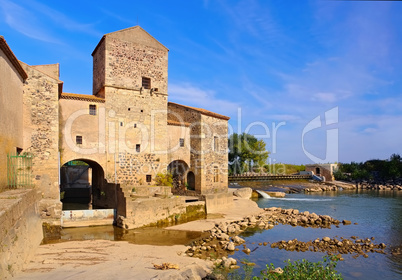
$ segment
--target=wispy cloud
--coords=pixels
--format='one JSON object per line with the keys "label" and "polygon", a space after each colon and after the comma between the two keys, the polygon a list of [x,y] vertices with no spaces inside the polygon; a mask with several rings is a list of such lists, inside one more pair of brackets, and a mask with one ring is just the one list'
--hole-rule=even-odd
{"label": "wispy cloud", "polygon": [[40,21],[35,14],[21,6],[7,0],[0,0],[2,10],[5,22],[12,28],[17,31],[29,37],[34,39],[51,43],[61,44],[61,41],[55,38]]}
{"label": "wispy cloud", "polygon": [[112,18],[116,19],[121,22],[129,24],[130,26],[135,24],[136,26],[137,22],[136,21],[132,19],[128,19],[120,15],[109,10],[104,8],[100,8],[99,10],[104,14]]}
{"label": "wispy cloud", "polygon": [[34,39],[50,43],[63,44],[57,33],[59,29],[63,30],[83,33],[88,35],[100,37],[102,34],[95,29],[93,24],[85,24],[77,22],[64,14],[46,5],[33,0],[27,1],[23,1],[20,5],[8,0],[0,0],[1,8],[6,24],[18,32]]}
{"label": "wispy cloud", "polygon": [[215,91],[208,89],[203,89],[197,86],[193,85],[189,83],[169,83],[169,98],[174,102],[178,102],[187,105],[204,108],[209,110],[218,112],[222,114],[230,115],[236,113],[239,104],[234,102],[218,98]]}

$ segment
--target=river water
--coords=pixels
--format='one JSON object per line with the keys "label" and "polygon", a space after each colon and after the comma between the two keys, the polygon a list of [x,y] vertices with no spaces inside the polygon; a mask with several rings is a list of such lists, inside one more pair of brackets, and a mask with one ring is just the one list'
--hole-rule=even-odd
{"label": "river water", "polygon": [[374,243],[385,243],[387,246],[386,250],[387,254],[373,253],[368,253],[368,259],[361,256],[355,259],[351,254],[343,255],[344,260],[338,263],[337,269],[345,279],[402,279],[402,255],[395,256],[391,254],[390,248],[402,247],[402,192],[370,191],[362,191],[346,191],[311,193],[287,194],[285,198],[257,199],[257,203],[261,208],[270,207],[292,208],[301,211],[307,211],[322,215],[328,215],[342,221],[343,219],[352,221],[352,225],[344,225],[334,226],[330,229],[294,227],[287,225],[277,225],[271,230],[250,230],[240,235],[246,240],[246,244],[252,251],[248,256],[240,250],[234,253],[233,257],[239,260],[246,259],[257,264],[254,268],[254,275],[259,275],[259,271],[265,268],[265,264],[272,263],[276,266],[284,266],[284,260],[297,260],[305,258],[311,261],[321,261],[325,253],[287,251],[257,244],[265,242],[275,242],[283,240],[290,240],[296,238],[300,241],[308,241],[327,236],[331,238],[340,237],[348,238],[355,236],[362,238],[375,238]]}

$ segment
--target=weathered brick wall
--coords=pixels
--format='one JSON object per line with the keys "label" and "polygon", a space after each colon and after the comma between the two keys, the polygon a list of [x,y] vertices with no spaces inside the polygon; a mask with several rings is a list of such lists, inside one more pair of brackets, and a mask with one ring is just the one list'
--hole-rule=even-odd
{"label": "weathered brick wall", "polygon": [[59,120],[58,95],[58,85],[59,81],[27,65],[22,63],[23,68],[28,73],[28,78],[24,84],[23,97],[23,104],[24,112],[23,116],[24,130],[24,149],[33,154],[33,170],[34,183],[41,191],[44,198],[59,200],[58,169]]}

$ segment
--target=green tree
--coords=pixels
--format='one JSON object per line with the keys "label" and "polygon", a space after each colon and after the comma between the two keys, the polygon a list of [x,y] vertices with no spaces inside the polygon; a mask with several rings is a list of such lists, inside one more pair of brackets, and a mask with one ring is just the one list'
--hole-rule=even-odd
{"label": "green tree", "polygon": [[259,168],[264,166],[269,155],[269,153],[266,149],[266,143],[262,140],[258,140],[255,136],[245,133],[240,134],[234,133],[228,138],[229,154],[229,166],[230,172],[236,174],[244,172],[250,170],[250,172],[254,168]]}

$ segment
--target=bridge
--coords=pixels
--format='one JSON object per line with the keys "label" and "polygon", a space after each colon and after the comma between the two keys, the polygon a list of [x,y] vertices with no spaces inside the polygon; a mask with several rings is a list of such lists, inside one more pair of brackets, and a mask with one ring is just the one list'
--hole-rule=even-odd
{"label": "bridge", "polygon": [[228,180],[229,182],[250,181],[262,181],[281,180],[303,180],[312,179],[312,175],[311,174],[301,175],[279,175],[259,174],[236,174],[238,175],[234,175],[228,176]]}

